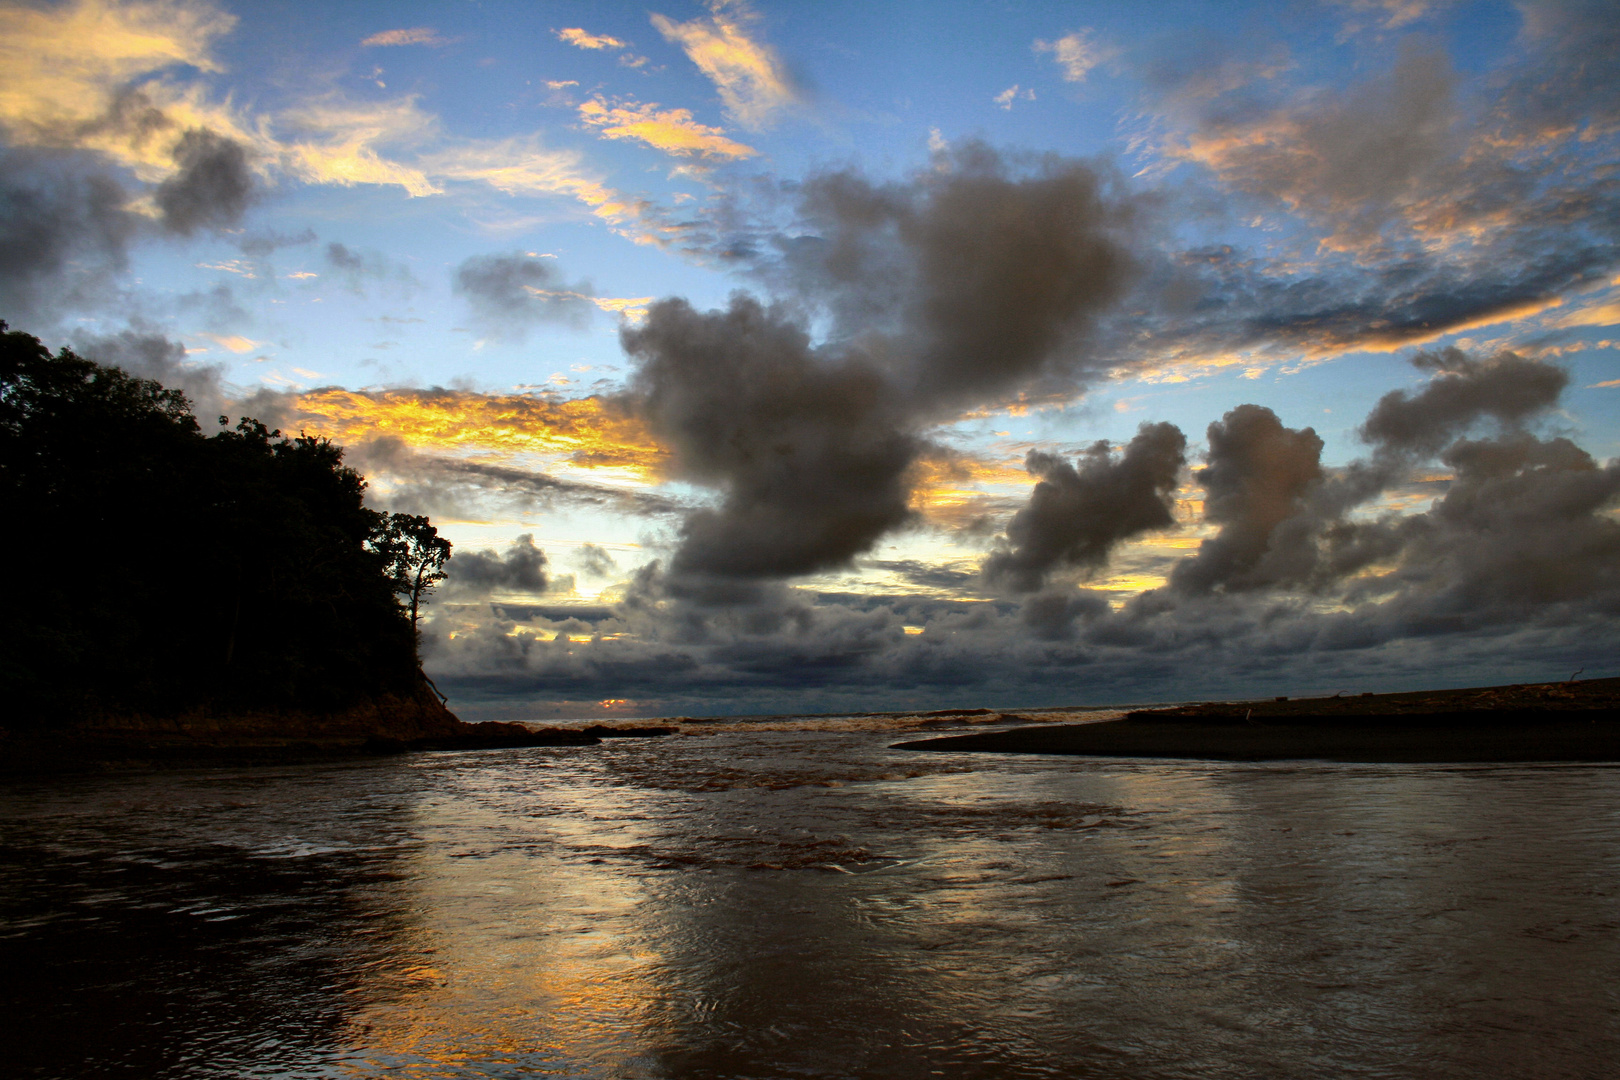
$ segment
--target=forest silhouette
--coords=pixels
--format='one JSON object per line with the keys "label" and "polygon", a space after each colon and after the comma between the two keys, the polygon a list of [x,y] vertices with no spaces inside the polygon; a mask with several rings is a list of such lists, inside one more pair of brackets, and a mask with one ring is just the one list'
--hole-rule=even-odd
{"label": "forest silhouette", "polygon": [[425,517],[383,513],[364,505],[365,478],[343,464],[342,448],[313,435],[286,436],[251,418],[205,435],[183,393],[62,350],[53,355],[37,338],[0,325],[0,495],[8,511],[13,556],[0,658],[10,723],[51,728],[106,715],[173,716],[205,710],[334,712],[380,698],[418,696],[424,684],[417,653],[415,618],[426,593],[440,577],[451,548]]}

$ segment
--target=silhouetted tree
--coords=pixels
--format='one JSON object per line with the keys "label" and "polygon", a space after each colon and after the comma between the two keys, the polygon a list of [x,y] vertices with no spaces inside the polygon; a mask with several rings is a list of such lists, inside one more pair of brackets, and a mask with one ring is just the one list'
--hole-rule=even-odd
{"label": "silhouetted tree", "polygon": [[[53,355],[36,339],[0,325],[0,504],[6,507],[16,551],[0,625],[0,696],[14,716],[45,723],[101,710],[163,713],[203,707],[328,709],[387,693],[411,693],[420,683],[412,625],[396,597],[396,570],[374,541],[388,533],[391,518],[364,506],[365,480],[342,463],[342,449],[319,437],[289,438],[250,418],[208,437],[201,432],[183,394],[63,351]],[[437,579],[438,566],[424,565],[415,599]],[[421,536],[437,538],[422,518]]]}
{"label": "silhouetted tree", "polygon": [[417,631],[420,605],[426,602],[427,593],[446,576],[443,568],[451,553],[451,542],[438,536],[436,529],[426,516],[393,513],[386,515],[379,537],[372,545],[385,557],[395,593],[406,600],[413,634]]}

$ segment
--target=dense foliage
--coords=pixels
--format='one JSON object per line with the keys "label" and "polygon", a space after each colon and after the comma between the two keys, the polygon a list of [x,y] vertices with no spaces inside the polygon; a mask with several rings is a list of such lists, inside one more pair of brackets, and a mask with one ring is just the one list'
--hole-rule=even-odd
{"label": "dense foliage", "polygon": [[49,723],[98,712],[174,713],[194,708],[335,710],[385,692],[411,692],[420,682],[412,622],[399,598],[413,605],[449,552],[424,519],[393,517],[363,506],[364,478],[342,464],[342,448],[315,437],[287,438],[252,419],[205,437],[182,394],[63,350],[54,356],[35,338],[0,325],[0,491],[11,526],[12,561],[0,651],[0,672],[9,713],[17,719]]}

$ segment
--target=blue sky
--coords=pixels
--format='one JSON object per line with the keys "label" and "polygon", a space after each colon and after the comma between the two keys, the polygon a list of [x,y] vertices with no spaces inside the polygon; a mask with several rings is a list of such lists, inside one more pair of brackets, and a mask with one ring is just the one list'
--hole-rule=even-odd
{"label": "blue sky", "polygon": [[344,442],[380,507],[430,513],[459,551],[428,626],[428,666],[467,716],[533,717],[1035,704],[1549,678],[1614,655],[1620,388],[1613,338],[1620,315],[1620,33],[1604,3],[1353,0],[1315,4],[301,4],[84,2],[0,5],[0,317],[45,339],[185,388],[202,416],[249,415]]}

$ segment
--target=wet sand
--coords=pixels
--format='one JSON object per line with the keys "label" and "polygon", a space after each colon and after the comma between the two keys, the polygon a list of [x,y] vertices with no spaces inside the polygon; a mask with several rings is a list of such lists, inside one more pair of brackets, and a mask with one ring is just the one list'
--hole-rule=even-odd
{"label": "wet sand", "polygon": [[1076,725],[1050,725],[903,742],[896,749],[1250,761],[1303,759],[1366,763],[1620,761],[1620,677],[1586,681],[1392,694],[1206,703],[1134,712],[1116,720]]}

